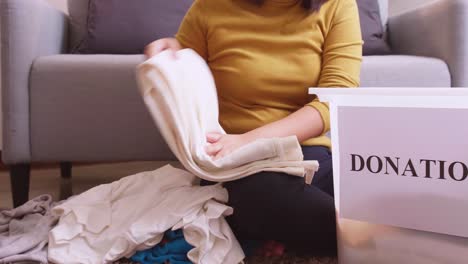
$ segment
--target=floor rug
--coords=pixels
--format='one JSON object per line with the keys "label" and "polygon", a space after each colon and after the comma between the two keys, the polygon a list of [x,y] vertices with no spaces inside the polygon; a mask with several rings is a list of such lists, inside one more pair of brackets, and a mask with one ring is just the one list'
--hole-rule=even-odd
{"label": "floor rug", "polygon": [[[245,264],[337,264],[338,262],[336,258],[330,258],[308,257],[300,257],[293,254],[286,254],[281,257],[251,257],[246,260]],[[138,264],[129,260],[121,260],[114,263],[115,264]]]}

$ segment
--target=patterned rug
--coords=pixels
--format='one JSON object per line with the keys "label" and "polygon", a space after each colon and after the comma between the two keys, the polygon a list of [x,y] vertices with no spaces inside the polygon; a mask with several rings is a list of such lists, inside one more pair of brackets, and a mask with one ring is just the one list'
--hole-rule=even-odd
{"label": "patterned rug", "polygon": [[255,257],[247,259],[246,264],[337,264],[338,262],[336,258],[328,258],[306,257],[302,257],[291,255],[286,255],[282,257],[269,257],[271,258],[263,257]]}
{"label": "patterned rug", "polygon": [[[296,256],[292,254],[286,254],[281,257],[252,257],[247,259],[245,263],[248,264],[337,264],[338,262],[336,258],[329,258],[307,257],[302,257]],[[138,264],[128,260],[121,260],[114,263],[115,264]]]}

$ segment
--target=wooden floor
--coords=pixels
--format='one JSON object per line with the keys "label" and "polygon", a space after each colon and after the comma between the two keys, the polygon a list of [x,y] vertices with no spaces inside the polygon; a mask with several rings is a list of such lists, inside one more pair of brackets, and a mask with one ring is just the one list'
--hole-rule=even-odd
{"label": "wooden floor", "polygon": [[[95,165],[79,165],[72,167],[72,180],[63,180],[60,176],[60,171],[58,167],[53,165],[45,165],[33,166],[31,173],[31,183],[29,197],[31,199],[42,194],[51,194],[54,200],[59,200],[61,195],[65,197],[74,194],[78,194],[100,184],[108,183],[139,172],[153,170],[169,163],[167,162],[129,162],[127,163],[119,163]],[[7,168],[3,167],[0,171],[0,209],[7,209],[12,207],[12,201],[9,174]],[[177,166],[180,164],[174,163],[172,165]]]}

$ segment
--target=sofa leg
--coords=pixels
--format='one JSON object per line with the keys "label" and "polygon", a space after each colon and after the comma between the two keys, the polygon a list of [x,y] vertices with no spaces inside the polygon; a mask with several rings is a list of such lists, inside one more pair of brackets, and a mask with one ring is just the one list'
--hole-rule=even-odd
{"label": "sofa leg", "polygon": [[59,199],[62,200],[68,199],[73,194],[71,178],[72,176],[72,163],[70,162],[61,162],[60,164],[61,178],[62,178],[60,186]]}
{"label": "sofa leg", "polygon": [[30,173],[30,164],[16,164],[10,166],[10,176],[11,186],[13,198],[13,204],[15,208],[27,202],[29,198]]}
{"label": "sofa leg", "polygon": [[72,175],[72,163],[70,162],[61,162],[60,165],[61,177],[65,179],[70,179]]}

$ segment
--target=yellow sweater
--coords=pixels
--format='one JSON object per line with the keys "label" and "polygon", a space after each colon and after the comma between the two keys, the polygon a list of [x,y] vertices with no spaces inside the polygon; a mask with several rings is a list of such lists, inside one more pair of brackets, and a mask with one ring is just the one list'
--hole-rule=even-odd
{"label": "yellow sweater", "polygon": [[321,114],[324,124],[324,130],[321,136],[303,141],[301,145],[320,145],[330,147],[330,141],[324,134],[330,130],[329,111],[327,104],[319,102],[315,96],[308,95],[308,87],[358,87],[362,55],[362,42],[357,5],[355,0],[330,0],[324,4],[319,12],[312,13],[302,8],[300,0],[266,0],[262,6],[256,5],[247,0],[196,0],[182,22],[176,37],[183,47],[193,49],[206,60],[212,71],[217,86],[220,108],[220,123],[227,132],[233,134],[244,133],[285,117],[306,105],[316,108]]}

